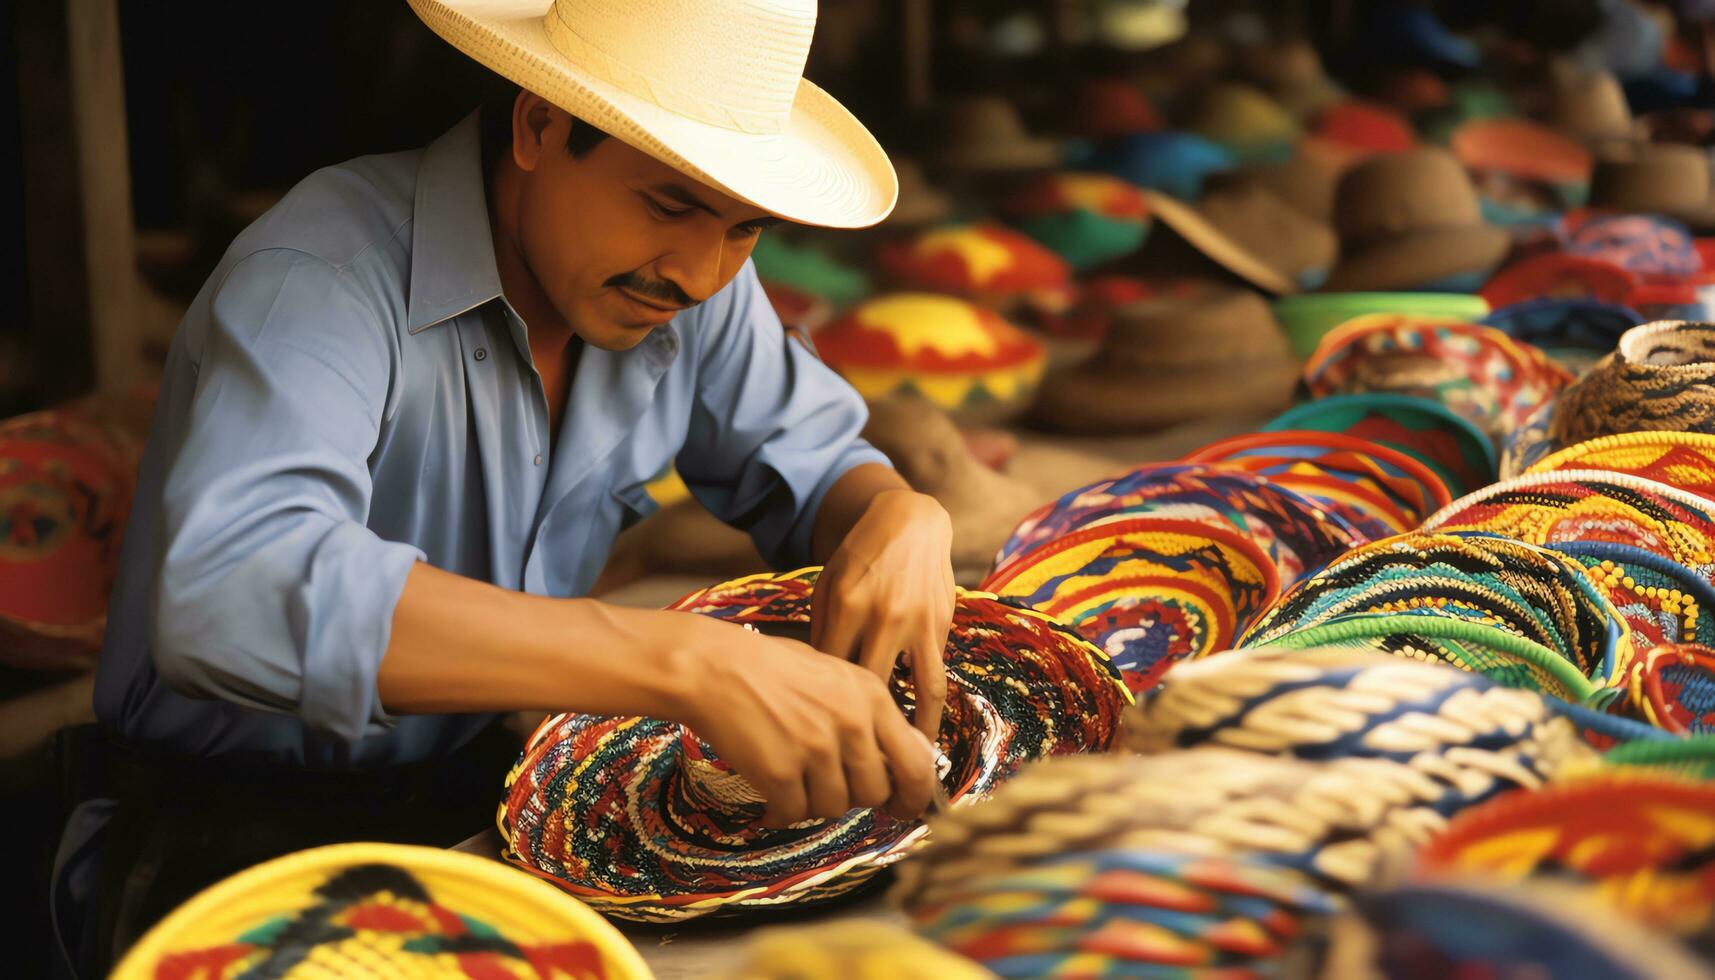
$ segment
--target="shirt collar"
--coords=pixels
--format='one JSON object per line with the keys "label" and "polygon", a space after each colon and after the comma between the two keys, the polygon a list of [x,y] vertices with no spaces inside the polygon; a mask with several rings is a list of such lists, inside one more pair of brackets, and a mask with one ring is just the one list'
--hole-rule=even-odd
{"label": "shirt collar", "polygon": [[494,254],[480,154],[478,113],[473,112],[426,148],[418,172],[414,206],[411,267],[407,311],[408,331],[413,334],[502,296],[502,289]]}

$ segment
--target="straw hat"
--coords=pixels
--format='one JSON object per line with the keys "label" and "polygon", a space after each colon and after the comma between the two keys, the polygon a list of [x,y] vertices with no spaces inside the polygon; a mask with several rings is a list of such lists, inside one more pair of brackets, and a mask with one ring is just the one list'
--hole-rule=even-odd
{"label": "straw hat", "polygon": [[1451,148],[1461,163],[1474,172],[1495,172],[1521,179],[1560,185],[1581,185],[1588,182],[1592,164],[1590,153],[1584,147],[1550,128],[1524,119],[1475,119],[1460,126],[1451,134]]}
{"label": "straw hat", "polygon": [[1199,100],[1187,126],[1190,131],[1244,155],[1268,155],[1276,147],[1289,145],[1300,133],[1299,123],[1286,109],[1266,93],[1254,87],[1238,83],[1221,83],[1207,90]]}
{"label": "straw hat", "polygon": [[1065,371],[1051,372],[1045,379],[1033,412],[1037,418],[1061,430],[1088,432],[1142,431],[1215,415],[1270,411],[1286,406],[1296,381],[1297,365],[1264,300],[1253,291],[1210,283],[1192,295],[1147,300],[1118,309],[1102,348],[1087,363]]}
{"label": "straw hat", "polygon": [[1322,108],[1345,97],[1343,90],[1327,76],[1320,55],[1308,40],[1294,39],[1278,42],[1264,42],[1247,46],[1238,53],[1238,66],[1243,75],[1277,99],[1291,114],[1300,119],[1307,119]]}
{"label": "straw hat", "polygon": [[1082,84],[1077,97],[1078,107],[1073,129],[1079,135],[1092,139],[1104,139],[1139,132],[1155,131],[1163,128],[1163,121],[1159,112],[1135,85],[1123,79],[1092,79]]}
{"label": "straw hat", "polygon": [[1679,221],[1697,230],[1715,229],[1715,195],[1707,151],[1680,144],[1645,144],[1626,152],[1607,155],[1597,163],[1591,185],[1589,204],[1593,208],[1636,213],[1657,214]]}
{"label": "straw hat", "polygon": [[960,99],[946,108],[946,139],[928,161],[935,166],[957,171],[1014,171],[1052,168],[1060,161],[1060,151],[1055,141],[1031,136],[1013,104],[1000,96],[988,95]]}
{"label": "straw hat", "polygon": [[1635,140],[1638,135],[1638,128],[1619,82],[1611,72],[1602,71],[1556,77],[1551,87],[1547,119],[1555,127],[1587,143]]}
{"label": "straw hat", "polygon": [[885,153],[861,123],[826,93],[802,77],[816,21],[815,0],[778,0],[765,11],[731,0],[638,0],[622,4],[588,0],[408,0],[429,28],[483,65],[692,178],[793,222],[834,227],[867,227],[885,218],[895,203],[898,183]]}
{"label": "straw hat", "polygon": [[1154,215],[1204,255],[1259,288],[1279,295],[1298,291],[1302,277],[1317,279],[1333,264],[1339,246],[1332,230],[1285,203],[1258,181],[1233,178],[1208,191],[1193,209],[1168,196],[1146,191]]}
{"label": "straw hat", "polygon": [[1407,289],[1462,274],[1485,273],[1501,260],[1511,244],[1506,231],[1483,223],[1476,192],[1459,162],[1442,149],[1426,148],[1406,153],[1380,155],[1356,167],[1343,178],[1337,191],[1335,224],[1340,240],[1341,259],[1324,286],[1331,291]]}

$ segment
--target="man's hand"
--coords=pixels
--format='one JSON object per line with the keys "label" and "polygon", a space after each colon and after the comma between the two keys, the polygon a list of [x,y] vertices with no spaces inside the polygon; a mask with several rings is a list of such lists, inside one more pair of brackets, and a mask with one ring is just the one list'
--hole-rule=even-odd
{"label": "man's hand", "polygon": [[834,818],[854,807],[884,807],[903,820],[918,817],[931,801],[936,777],[930,744],[904,720],[882,680],[858,667],[823,655],[803,643],[750,632],[728,624],[686,615],[686,628],[698,633],[682,671],[690,683],[677,718],[687,724],[767,800],[764,825],[781,828],[811,817]]}
{"label": "man's hand", "polygon": [[950,557],[952,529],[947,512],[933,498],[904,489],[888,489],[875,494],[825,566],[813,592],[811,644],[825,653],[860,665],[885,682],[902,651],[909,659],[916,699],[915,718],[917,729],[933,740],[939,727],[946,694],[946,680],[942,657],[953,615],[956,592]]}

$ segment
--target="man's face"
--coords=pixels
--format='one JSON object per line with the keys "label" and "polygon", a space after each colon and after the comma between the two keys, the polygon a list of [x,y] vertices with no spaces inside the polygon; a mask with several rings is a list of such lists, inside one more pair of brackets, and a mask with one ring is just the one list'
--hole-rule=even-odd
{"label": "man's face", "polygon": [[762,228],[778,222],[765,212],[704,185],[610,136],[580,158],[564,149],[571,120],[562,110],[543,104],[548,118],[527,167],[522,167],[517,219],[518,248],[546,298],[582,340],[600,349],[617,351],[631,348],[678,312],[704,301],[730,282],[749,255]]}

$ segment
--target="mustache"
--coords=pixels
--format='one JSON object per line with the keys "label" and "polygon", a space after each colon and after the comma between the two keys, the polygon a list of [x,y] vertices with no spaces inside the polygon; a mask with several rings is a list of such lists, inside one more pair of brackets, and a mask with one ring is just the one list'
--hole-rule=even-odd
{"label": "mustache", "polygon": [[605,286],[623,288],[653,301],[683,309],[689,309],[700,304],[688,297],[682,289],[672,282],[663,280],[659,281],[646,279],[635,272],[628,272],[611,277],[604,284]]}

